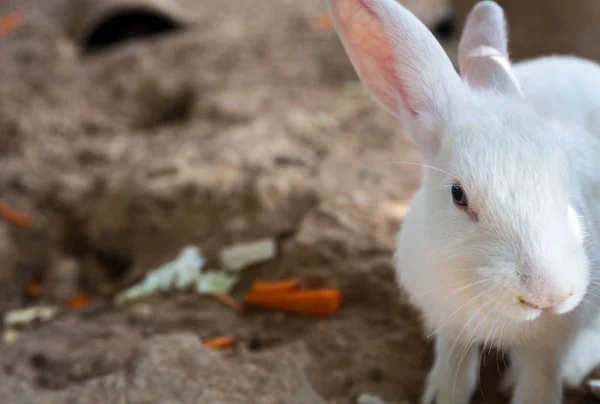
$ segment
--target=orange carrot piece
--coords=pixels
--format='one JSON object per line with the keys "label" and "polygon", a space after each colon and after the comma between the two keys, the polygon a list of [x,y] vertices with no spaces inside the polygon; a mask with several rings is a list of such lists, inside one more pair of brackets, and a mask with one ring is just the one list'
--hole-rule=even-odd
{"label": "orange carrot piece", "polygon": [[70,309],[76,309],[82,307],[86,305],[91,301],[91,297],[88,293],[83,293],[81,294],[70,297],[67,301],[67,307]]}
{"label": "orange carrot piece", "polygon": [[27,294],[32,297],[39,297],[43,295],[45,291],[43,286],[41,284],[37,283],[30,283],[27,287]]}
{"label": "orange carrot piece", "polygon": [[0,35],[19,29],[23,24],[23,18],[20,14],[14,13],[9,14],[0,18]]}
{"label": "orange carrot piece", "polygon": [[205,340],[201,343],[205,346],[215,349],[226,348],[232,346],[236,342],[236,338],[232,335],[226,335],[222,336]]}
{"label": "orange carrot piece", "polygon": [[309,289],[278,293],[249,293],[245,298],[244,303],[264,307],[272,308],[309,316],[331,316],[337,311],[340,305],[342,296],[340,290],[336,288],[327,288],[322,289]]}
{"label": "orange carrot piece", "polygon": [[25,214],[18,211],[7,204],[1,201],[0,202],[0,215],[10,222],[18,226],[23,228],[27,228],[31,226],[31,221],[30,217]]}
{"label": "orange carrot piece", "polygon": [[289,280],[273,281],[256,281],[252,286],[249,292],[253,294],[262,293],[278,293],[291,291],[299,289],[299,281],[296,279],[287,279]]}

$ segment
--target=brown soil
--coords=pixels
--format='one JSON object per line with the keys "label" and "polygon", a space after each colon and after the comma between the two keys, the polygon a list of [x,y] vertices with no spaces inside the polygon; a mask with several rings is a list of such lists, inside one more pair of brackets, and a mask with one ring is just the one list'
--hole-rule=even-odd
{"label": "brown soil", "polygon": [[[394,281],[392,262],[394,239],[409,199],[419,183],[419,167],[385,162],[400,161],[419,162],[419,156],[396,122],[356,85],[356,76],[334,32],[315,32],[308,22],[326,8],[321,0],[277,0],[216,1],[182,0],[195,25],[179,33],[130,42],[92,55],[84,55],[52,14],[48,14],[34,1],[9,2],[1,11],[15,8],[26,12],[27,22],[21,30],[0,37],[0,163],[0,199],[32,215],[35,227],[23,231],[0,220],[0,312],[34,303],[61,303],[74,294],[89,291],[95,298],[86,308],[23,329],[15,343],[0,345],[0,395],[3,404],[54,403],[353,403],[361,393],[372,393],[392,402],[417,402],[431,358],[430,343],[423,338],[417,313],[409,306]],[[110,304],[109,297],[143,275],[144,271],[173,258],[185,245],[198,245],[214,266],[220,249],[230,244],[269,236],[278,239],[278,256],[273,260],[247,269],[234,294],[240,297],[253,280],[307,275],[343,289],[343,308],[332,318],[319,320],[256,309],[240,315],[215,300],[185,293],[155,296],[119,308]],[[499,359],[491,353],[484,371],[484,382],[475,403],[505,403],[496,390]],[[430,25],[447,12],[444,0],[407,2]],[[198,340],[223,334],[238,335],[236,348],[217,353],[204,348]],[[45,296],[34,300],[24,292],[31,281],[43,283]],[[586,397],[572,397],[567,403],[586,403]]]}

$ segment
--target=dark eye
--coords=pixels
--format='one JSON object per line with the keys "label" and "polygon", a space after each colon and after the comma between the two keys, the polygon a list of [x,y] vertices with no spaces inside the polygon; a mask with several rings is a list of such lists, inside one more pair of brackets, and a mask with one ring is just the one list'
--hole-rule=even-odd
{"label": "dark eye", "polygon": [[467,206],[467,199],[466,195],[460,185],[453,185],[451,189],[452,198],[454,203],[461,206]]}

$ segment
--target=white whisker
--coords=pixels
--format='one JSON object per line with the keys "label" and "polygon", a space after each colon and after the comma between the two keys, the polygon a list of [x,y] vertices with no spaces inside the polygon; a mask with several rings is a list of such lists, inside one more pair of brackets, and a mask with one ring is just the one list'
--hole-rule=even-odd
{"label": "white whisker", "polygon": [[[465,330],[466,330],[468,326],[482,309],[486,305],[482,305],[472,313],[471,314],[467,320],[463,325],[451,348],[450,353],[452,354],[453,351],[457,343]],[[468,301],[470,302],[477,301],[478,298],[485,293],[489,291],[490,290],[485,290],[480,293]]]}
{"label": "white whisker", "polygon": [[463,284],[470,281],[469,279],[464,279],[458,281],[443,285],[443,286],[418,294],[415,295],[415,297],[422,297],[430,294],[436,292],[443,290],[450,287],[458,285]]}
{"label": "white whisker", "polygon": [[[480,321],[479,325],[471,332],[471,336],[467,340],[467,344],[465,344],[465,347],[460,354],[459,359],[454,378],[453,385],[455,386],[457,375],[461,365],[469,351],[476,342],[477,338],[477,332],[479,328],[483,323],[483,321]],[[457,337],[450,352],[454,351],[454,347],[459,340],[462,333],[466,329],[473,319],[477,318],[483,309],[493,304],[495,301],[488,301],[477,309],[470,317],[463,327],[461,331]]]}
{"label": "white whisker", "polygon": [[491,279],[484,279],[470,284],[462,287],[456,290],[450,294],[444,297],[441,301],[445,301],[452,297],[469,288],[470,287],[476,286],[481,284],[493,280]]}
{"label": "white whisker", "polygon": [[[452,177],[457,177],[457,176],[449,172],[439,168],[429,165],[421,163],[416,162],[396,161],[389,161],[387,162],[382,162],[373,164],[376,165],[381,165],[402,164],[420,166],[438,171]],[[365,168],[370,168],[367,166],[362,166]]]}
{"label": "white whisker", "polygon": [[[477,294],[478,295],[473,296],[461,305],[457,307],[453,313],[448,317],[442,326],[438,327],[427,336],[427,339],[431,338],[434,335],[438,333],[451,322],[455,315],[459,313],[463,309],[475,300],[481,296],[489,291],[489,289],[486,289]],[[445,300],[449,297],[445,297],[447,298],[443,300]]]}

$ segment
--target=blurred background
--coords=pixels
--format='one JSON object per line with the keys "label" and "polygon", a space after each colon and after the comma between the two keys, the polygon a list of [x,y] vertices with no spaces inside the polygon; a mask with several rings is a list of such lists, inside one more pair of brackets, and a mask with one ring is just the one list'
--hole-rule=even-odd
{"label": "blurred background", "polygon": [[[419,162],[419,156],[397,122],[364,92],[332,26],[323,0],[13,0],[0,0],[0,312],[3,318],[0,346],[0,395],[2,403],[227,403],[364,403],[416,403],[432,358],[430,342],[424,338],[418,316],[395,285],[392,261],[395,235],[420,180],[420,167],[390,162]],[[497,0],[507,13],[513,61],[556,52],[600,60],[600,0]],[[404,0],[405,4],[433,31],[455,62],[458,37],[473,0]],[[501,354],[491,353],[476,403],[507,403],[495,386],[503,365]],[[257,282],[267,282],[287,297],[286,303],[256,293]],[[569,392],[568,404],[594,402],[586,393]],[[313,290],[317,299],[291,291],[296,288]]]}

